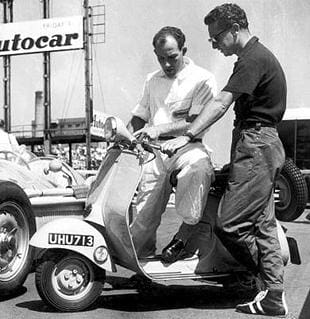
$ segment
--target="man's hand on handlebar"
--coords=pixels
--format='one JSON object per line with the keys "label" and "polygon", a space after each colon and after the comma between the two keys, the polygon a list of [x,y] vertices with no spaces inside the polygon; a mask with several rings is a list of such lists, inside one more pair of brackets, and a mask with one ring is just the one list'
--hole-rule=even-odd
{"label": "man's hand on handlebar", "polygon": [[[189,137],[187,136],[179,136],[179,137],[169,140],[160,145],[160,151],[166,154],[170,157],[177,152],[177,150],[183,147],[190,142]],[[153,140],[157,139],[160,134],[156,127],[145,127],[135,132],[134,135],[137,139],[137,140],[141,142],[150,143],[151,140]]]}
{"label": "man's hand on handlebar", "polygon": [[188,136],[180,136],[173,139],[167,141],[161,145],[161,150],[162,152],[167,154],[170,156],[175,153],[177,152],[177,150],[183,147],[189,143],[190,141]]}
{"label": "man's hand on handlebar", "polygon": [[151,127],[144,127],[141,129],[134,132],[134,136],[139,139],[140,139],[140,136],[144,136],[143,137],[147,135],[151,140],[154,140],[158,138],[159,134],[158,130],[153,126],[149,126]]}

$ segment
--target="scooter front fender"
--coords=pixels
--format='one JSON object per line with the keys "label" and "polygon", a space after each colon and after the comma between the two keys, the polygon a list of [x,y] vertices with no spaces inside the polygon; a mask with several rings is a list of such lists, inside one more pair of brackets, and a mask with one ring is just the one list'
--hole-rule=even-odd
{"label": "scooter front fender", "polygon": [[60,249],[73,251],[85,256],[96,265],[101,268],[106,270],[115,272],[115,266],[111,259],[105,238],[103,236],[99,231],[90,224],[82,220],[71,218],[60,218],[45,224],[34,234],[30,241],[30,245],[42,249]]}

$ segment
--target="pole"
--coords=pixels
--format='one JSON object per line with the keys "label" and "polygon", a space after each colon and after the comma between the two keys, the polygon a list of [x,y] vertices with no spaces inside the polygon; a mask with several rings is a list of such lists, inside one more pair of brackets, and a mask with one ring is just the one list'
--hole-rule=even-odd
{"label": "pole", "polygon": [[[9,55],[3,57],[4,79],[3,77],[4,91],[4,113],[5,131],[10,132],[11,130],[11,58]],[[0,0],[3,4],[3,22],[5,23],[9,23],[13,22],[13,0]]]}
{"label": "pole", "polygon": [[85,108],[86,130],[85,134],[86,142],[86,168],[89,169],[91,168],[91,154],[90,150],[91,144],[91,135],[90,131],[91,115],[91,105],[92,101],[91,92],[92,87],[91,80],[91,52],[90,29],[90,9],[88,0],[84,0],[84,13],[85,11],[84,18],[85,18],[84,23],[84,42],[85,64]]}
{"label": "pole", "polygon": [[[43,94],[44,116],[44,154],[51,154],[51,134],[50,130],[51,116],[51,71],[50,52],[43,52],[43,83],[44,81],[43,90]],[[43,0],[43,18],[45,19],[50,18],[50,0]]]}

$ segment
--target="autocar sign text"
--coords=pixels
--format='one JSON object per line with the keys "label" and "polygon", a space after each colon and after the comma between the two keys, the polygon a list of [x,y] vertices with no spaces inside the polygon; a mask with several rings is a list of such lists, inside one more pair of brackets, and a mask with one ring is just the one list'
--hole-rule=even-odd
{"label": "autocar sign text", "polygon": [[15,55],[35,53],[81,49],[84,47],[83,20],[83,16],[73,16],[69,17],[61,17],[49,19],[45,19],[10,23],[1,24],[0,35],[0,56],[9,55]]}

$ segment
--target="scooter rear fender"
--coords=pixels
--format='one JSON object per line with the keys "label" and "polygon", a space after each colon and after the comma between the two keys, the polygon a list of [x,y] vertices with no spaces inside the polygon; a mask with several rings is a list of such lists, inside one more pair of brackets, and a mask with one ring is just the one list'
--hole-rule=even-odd
{"label": "scooter rear fender", "polygon": [[[78,253],[86,257],[96,265],[99,267],[108,271],[116,271],[115,266],[111,259],[105,238],[103,236],[97,229],[85,221],[74,218],[60,218],[45,224],[34,234],[30,241],[30,245],[40,249],[59,249],[73,251]],[[99,255],[101,256],[100,260],[94,257]]]}

